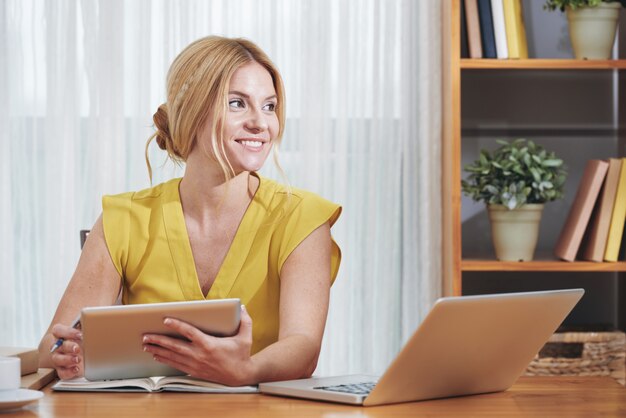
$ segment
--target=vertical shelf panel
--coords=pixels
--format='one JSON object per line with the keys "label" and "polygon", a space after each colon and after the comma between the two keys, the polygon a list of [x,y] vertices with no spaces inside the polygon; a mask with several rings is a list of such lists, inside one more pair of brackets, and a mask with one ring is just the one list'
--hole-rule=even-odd
{"label": "vertical shelf panel", "polygon": [[444,41],[443,100],[444,110],[443,114],[442,181],[443,186],[442,195],[442,248],[443,296],[461,295],[461,244],[460,191],[459,187],[460,181],[460,133],[461,129],[460,108],[460,6],[459,0],[447,0],[444,4],[443,19]]}

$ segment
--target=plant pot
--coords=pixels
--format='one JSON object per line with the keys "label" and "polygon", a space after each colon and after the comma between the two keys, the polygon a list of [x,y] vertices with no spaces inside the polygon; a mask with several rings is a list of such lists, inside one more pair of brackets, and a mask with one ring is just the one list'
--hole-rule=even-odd
{"label": "plant pot", "polygon": [[603,2],[595,7],[581,7],[574,10],[568,7],[566,11],[569,24],[570,39],[573,47],[576,59],[609,59],[614,42],[621,3],[607,3]]}
{"label": "plant pot", "polygon": [[544,204],[526,204],[520,208],[511,210],[502,205],[488,205],[488,210],[492,231],[492,238],[497,259],[503,261],[532,261],[537,242],[540,222]]}

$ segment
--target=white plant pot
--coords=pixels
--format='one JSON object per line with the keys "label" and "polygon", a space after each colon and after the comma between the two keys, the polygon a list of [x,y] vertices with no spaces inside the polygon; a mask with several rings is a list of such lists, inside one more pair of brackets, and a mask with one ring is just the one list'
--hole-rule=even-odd
{"label": "white plant pot", "polygon": [[537,242],[540,222],[544,205],[542,204],[526,204],[520,208],[511,210],[504,206],[500,205],[488,205],[488,210],[492,231],[492,237],[497,259],[503,261],[532,261]]}
{"label": "white plant pot", "polygon": [[620,3],[607,3],[603,2],[595,7],[583,7],[572,10],[569,6],[566,10],[569,26],[570,39],[573,47],[576,59],[609,59],[614,42],[619,14]]}

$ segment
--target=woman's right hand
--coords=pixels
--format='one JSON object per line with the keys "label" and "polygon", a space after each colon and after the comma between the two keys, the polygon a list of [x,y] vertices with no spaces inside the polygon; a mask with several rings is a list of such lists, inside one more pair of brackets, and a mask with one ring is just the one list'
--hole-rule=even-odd
{"label": "woman's right hand", "polygon": [[52,328],[52,334],[56,342],[60,338],[65,339],[62,344],[50,357],[60,379],[70,379],[76,377],[82,377],[84,373],[82,345],[82,334],[80,330],[69,326],[57,323]]}

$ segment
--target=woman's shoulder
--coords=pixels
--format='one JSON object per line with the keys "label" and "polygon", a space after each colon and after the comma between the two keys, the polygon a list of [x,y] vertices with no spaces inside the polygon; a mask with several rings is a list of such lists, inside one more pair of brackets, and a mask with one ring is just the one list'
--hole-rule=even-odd
{"label": "woman's shoulder", "polygon": [[339,216],[341,212],[341,206],[313,192],[300,188],[288,187],[274,180],[261,177],[261,183],[259,189],[261,195],[260,201],[264,203],[272,217],[276,216],[279,219],[284,222],[294,221],[304,218],[314,221],[319,218],[320,219],[330,220],[332,225]]}
{"label": "woman's shoulder", "polygon": [[289,207],[294,208],[302,204],[311,204],[320,203],[335,204],[315,193],[304,189],[293,187],[289,187],[274,180],[260,176],[260,182],[259,191],[262,196],[263,200],[267,201],[273,209],[274,208],[287,204]]}
{"label": "woman's shoulder", "polygon": [[177,190],[178,185],[182,178],[175,178],[170,180],[148,188],[137,191],[132,191],[111,195],[105,195],[102,199],[111,201],[124,202],[129,204],[136,201],[142,201],[158,199],[164,194],[173,190]]}

